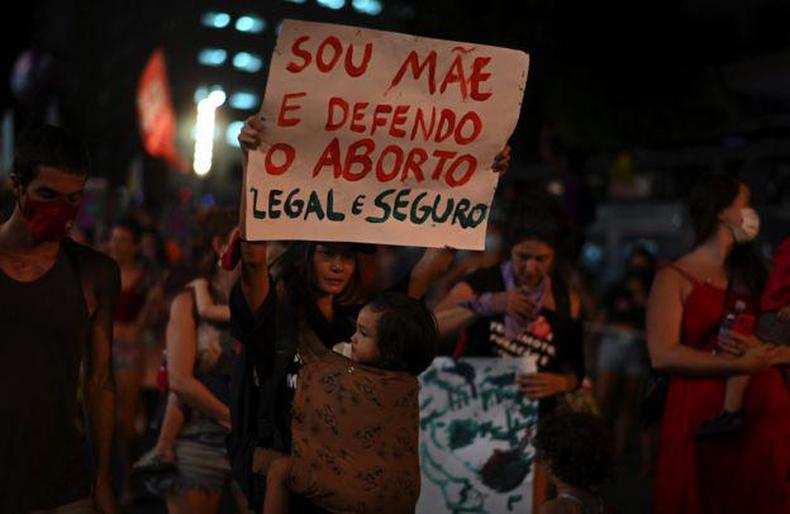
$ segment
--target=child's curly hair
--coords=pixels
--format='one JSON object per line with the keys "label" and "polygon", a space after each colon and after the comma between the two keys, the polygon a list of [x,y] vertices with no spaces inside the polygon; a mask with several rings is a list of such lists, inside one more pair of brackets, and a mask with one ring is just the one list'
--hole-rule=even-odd
{"label": "child's curly hair", "polygon": [[550,416],[540,423],[534,443],[541,459],[545,461],[555,476],[569,485],[587,489],[595,489],[605,481],[613,476],[613,450],[609,436],[600,418],[586,413],[569,413]]}

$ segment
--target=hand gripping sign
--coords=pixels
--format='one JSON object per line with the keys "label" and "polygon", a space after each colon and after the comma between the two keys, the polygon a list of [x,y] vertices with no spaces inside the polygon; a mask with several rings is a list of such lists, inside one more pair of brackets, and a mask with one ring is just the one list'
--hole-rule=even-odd
{"label": "hand gripping sign", "polygon": [[289,20],[284,21],[271,62],[262,113],[266,124],[259,150],[250,152],[242,198],[246,239],[339,241],[481,250],[498,175],[490,169],[496,155],[504,147],[515,127],[523,98],[529,59],[524,52],[495,47],[438,40],[345,26]]}

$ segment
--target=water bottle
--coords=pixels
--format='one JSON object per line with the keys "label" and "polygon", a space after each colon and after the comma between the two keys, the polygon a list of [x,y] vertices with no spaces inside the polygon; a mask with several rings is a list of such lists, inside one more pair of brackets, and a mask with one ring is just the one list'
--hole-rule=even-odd
{"label": "water bottle", "polygon": [[[737,300],[734,305],[734,309],[725,316],[720,325],[718,333],[718,339],[720,340],[731,332],[732,332],[739,316],[745,311],[746,307],[745,301]],[[715,353],[719,353],[720,349],[714,349]]]}
{"label": "water bottle", "polygon": [[520,357],[521,361],[521,365],[520,368],[521,374],[526,375],[534,374],[538,372],[538,356],[529,352],[527,352]]}

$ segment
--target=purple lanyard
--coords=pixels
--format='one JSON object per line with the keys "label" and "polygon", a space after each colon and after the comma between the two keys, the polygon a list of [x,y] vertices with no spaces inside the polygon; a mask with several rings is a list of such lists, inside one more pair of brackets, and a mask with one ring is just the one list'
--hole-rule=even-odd
{"label": "purple lanyard", "polygon": [[[528,321],[529,324],[537,317],[542,309],[545,300],[546,282],[545,277],[541,279],[540,283],[534,288],[528,288],[525,286],[520,286],[516,284],[515,276],[513,270],[512,262],[509,260],[502,263],[500,267],[506,291],[520,288],[535,305],[532,317]],[[505,333],[506,337],[513,339],[520,337],[527,329],[529,325],[522,325],[516,318],[505,313]]]}

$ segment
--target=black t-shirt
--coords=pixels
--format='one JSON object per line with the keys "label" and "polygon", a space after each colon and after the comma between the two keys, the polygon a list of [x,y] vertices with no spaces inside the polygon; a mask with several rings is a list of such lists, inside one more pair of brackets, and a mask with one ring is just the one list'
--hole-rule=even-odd
{"label": "black t-shirt", "polygon": [[[554,275],[552,279],[553,292],[557,309],[553,310],[543,307],[537,316],[519,338],[511,339],[506,337],[504,327],[504,315],[479,319],[467,328],[463,336],[465,340],[463,356],[489,357],[494,356],[511,356],[515,357],[532,354],[537,356],[539,370],[560,373],[574,372],[581,382],[584,376],[583,335],[581,320],[571,318],[568,289],[560,278]],[[501,292],[506,289],[500,266],[479,269],[463,278],[476,294]],[[541,412],[550,411],[553,407],[553,401],[541,401]]]}
{"label": "black t-shirt", "polygon": [[[277,337],[277,323],[296,323],[292,320],[279,318],[277,312],[283,312],[286,308],[272,286],[260,310],[254,316],[250,313],[238,284],[234,289],[231,297],[232,321],[232,334],[249,349],[254,358],[255,371],[259,379],[271,375],[274,352],[274,345],[270,343]],[[355,321],[363,305],[334,305],[335,315],[331,322],[324,317],[314,304],[307,304],[303,313],[307,325],[315,333],[320,341],[329,349],[338,343],[350,340],[355,331]],[[281,430],[290,434],[290,411],[295,391],[297,375],[302,363],[299,354],[295,352],[287,368],[285,379],[277,395],[277,401],[283,405],[277,411]],[[290,436],[286,435],[286,449],[290,450]],[[289,315],[297,315],[294,311]]]}

